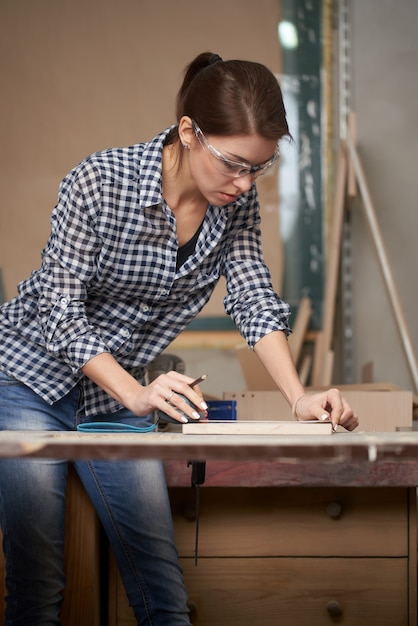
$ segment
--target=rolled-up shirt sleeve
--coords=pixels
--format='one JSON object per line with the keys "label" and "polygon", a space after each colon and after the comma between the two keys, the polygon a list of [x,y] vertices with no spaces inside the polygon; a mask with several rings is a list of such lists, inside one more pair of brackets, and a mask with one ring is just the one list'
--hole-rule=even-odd
{"label": "rolled-up shirt sleeve", "polygon": [[[100,196],[100,180],[93,168],[85,166],[81,174],[72,173],[61,183],[57,206],[52,215],[52,231],[47,245],[43,252],[43,260],[39,275],[39,284],[38,313],[47,351],[66,362],[75,373],[92,357],[109,350],[100,335],[90,322],[86,311],[87,285],[96,273],[97,261],[100,248],[100,242],[94,228],[94,207]],[[81,187],[88,190],[88,197],[81,191]]]}
{"label": "rolled-up shirt sleeve", "polygon": [[53,298],[43,295],[39,302],[39,316],[45,340],[46,349],[52,354],[67,363],[74,373],[78,372],[90,359],[100,353],[109,351],[107,346],[99,335],[89,323],[86,314],[84,302],[76,299],[74,294],[68,284]]}
{"label": "rolled-up shirt sleeve", "polygon": [[239,329],[243,337],[251,348],[266,334],[278,330],[284,331],[288,336],[291,332],[288,321],[290,314],[290,306],[282,300],[272,287],[271,275],[264,261],[262,253],[260,223],[258,202],[256,196],[246,209],[246,222],[243,227],[236,235],[230,245],[225,257],[224,270],[227,283],[227,294],[224,301],[225,310],[231,317]]}

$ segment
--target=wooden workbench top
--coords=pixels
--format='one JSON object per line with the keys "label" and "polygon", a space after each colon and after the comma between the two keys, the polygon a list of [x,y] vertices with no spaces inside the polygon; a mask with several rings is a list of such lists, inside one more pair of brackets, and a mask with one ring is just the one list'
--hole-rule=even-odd
{"label": "wooden workbench top", "polygon": [[165,461],[169,485],[177,486],[190,484],[190,469],[187,464],[188,460],[207,461],[206,485],[261,486],[265,485],[290,486],[300,485],[313,486],[338,485],[369,486],[418,486],[418,431],[387,433],[336,433],[332,435],[306,435],[302,436],[286,435],[269,436],[257,435],[184,435],[180,433],[121,434],[88,434],[76,432],[42,432],[2,431],[0,435],[0,458],[22,457],[119,460],[139,458],[148,459],[159,458]]}

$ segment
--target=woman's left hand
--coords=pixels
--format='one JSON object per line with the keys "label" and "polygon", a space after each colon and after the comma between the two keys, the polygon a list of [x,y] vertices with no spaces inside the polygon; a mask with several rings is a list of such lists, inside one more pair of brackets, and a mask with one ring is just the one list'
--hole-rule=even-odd
{"label": "woman's left hand", "polygon": [[351,432],[359,425],[359,420],[346,400],[338,389],[333,388],[326,391],[313,394],[304,394],[297,399],[292,408],[293,414],[298,420],[312,420],[316,419],[322,421],[331,420],[335,431],[339,424]]}

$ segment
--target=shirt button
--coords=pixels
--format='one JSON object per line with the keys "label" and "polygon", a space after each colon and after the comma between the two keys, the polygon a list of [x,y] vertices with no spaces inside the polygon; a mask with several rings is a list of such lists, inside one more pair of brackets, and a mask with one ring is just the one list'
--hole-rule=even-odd
{"label": "shirt button", "polygon": [[141,307],[143,312],[148,312],[149,310],[149,306],[147,305],[142,305],[142,307]]}
{"label": "shirt button", "polygon": [[127,338],[128,337],[130,336],[130,333],[128,329],[122,329],[121,334],[122,336]]}
{"label": "shirt button", "polygon": [[168,290],[164,288],[163,287],[160,291],[160,294],[164,296],[168,294]]}
{"label": "shirt button", "polygon": [[68,298],[63,297],[60,301],[63,306],[66,306],[68,303]]}

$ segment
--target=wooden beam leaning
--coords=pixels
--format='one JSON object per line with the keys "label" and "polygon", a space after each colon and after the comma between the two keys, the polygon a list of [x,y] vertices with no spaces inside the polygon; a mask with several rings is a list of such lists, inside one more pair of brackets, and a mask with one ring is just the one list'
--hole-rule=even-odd
{"label": "wooden beam leaning", "polygon": [[[351,159],[348,159],[347,170],[347,194],[348,198],[353,198],[357,197],[358,192],[357,187],[357,182],[355,170],[352,163]],[[347,118],[347,133],[349,133],[351,140],[354,145],[357,145],[356,139],[357,135],[356,122],[355,112],[349,111]]]}
{"label": "wooden beam leaning", "polygon": [[352,163],[355,173],[362,200],[362,204],[367,223],[370,229],[378,260],[390,301],[392,306],[403,347],[415,387],[415,391],[418,391],[418,371],[417,362],[407,325],[396,286],[388,259],[377,217],[362,165],[359,156],[349,132],[347,134],[347,145],[350,159]]}
{"label": "wooden beam leaning", "polygon": [[329,251],[327,265],[325,287],[322,330],[318,333],[315,348],[312,378],[312,386],[331,385],[332,372],[329,367],[333,333],[337,291],[338,275],[340,262],[342,231],[345,207],[347,172],[347,159],[345,142],[341,140],[338,157],[337,174],[335,191],[334,210],[331,229]]}
{"label": "wooden beam leaning", "polygon": [[293,331],[289,338],[289,346],[295,366],[297,366],[301,355],[302,350],[306,337],[312,312],[312,301],[307,295],[301,298],[294,324],[292,329]]}

